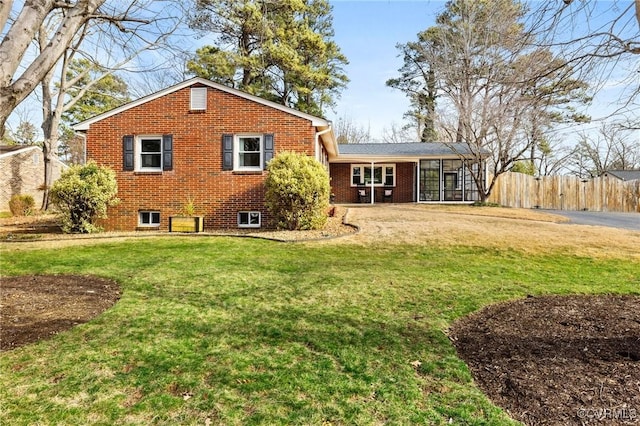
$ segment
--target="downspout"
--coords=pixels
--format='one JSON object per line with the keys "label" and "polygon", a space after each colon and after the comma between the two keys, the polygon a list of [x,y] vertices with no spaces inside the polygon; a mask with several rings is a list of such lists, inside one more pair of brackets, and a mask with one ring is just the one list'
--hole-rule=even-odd
{"label": "downspout", "polygon": [[83,133],[81,136],[83,140],[83,165],[86,165],[87,163],[87,137],[86,133]]}
{"label": "downspout", "polygon": [[82,163],[84,166],[87,162],[87,140],[86,133],[84,132],[75,131],[74,134],[77,136],[82,138],[83,142],[83,156]]}
{"label": "downspout", "polygon": [[317,157],[319,157],[319,144],[320,136],[329,132],[333,130],[332,129],[331,125],[326,129],[315,133],[315,152],[316,160],[320,161],[322,163],[321,159]]}

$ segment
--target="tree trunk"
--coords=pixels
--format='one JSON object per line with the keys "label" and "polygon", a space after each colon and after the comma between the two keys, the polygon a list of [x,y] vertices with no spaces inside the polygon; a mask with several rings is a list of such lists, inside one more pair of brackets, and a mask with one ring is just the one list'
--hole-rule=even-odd
{"label": "tree trunk", "polygon": [[41,210],[47,211],[50,203],[50,190],[53,179],[53,166],[57,157],[56,148],[57,150],[57,141],[47,140],[45,139],[43,146],[44,162],[44,175],[43,194]]}
{"label": "tree trunk", "polygon": [[[20,75],[15,75],[23,64],[24,55],[35,38],[43,23],[57,6],[55,0],[25,1],[20,13],[5,34],[0,45],[0,132],[4,136],[4,126],[9,116],[17,106],[34,90],[44,77],[55,65],[70,45],[79,28],[85,23],[105,0],[78,0],[73,6],[65,7],[58,28],[46,45]],[[0,14],[0,19],[5,19],[6,7],[11,9],[11,5],[3,5],[3,10]]]}
{"label": "tree trunk", "polygon": [[42,105],[43,119],[42,128],[44,136],[43,148],[44,164],[44,171],[43,194],[41,210],[45,211],[48,209],[50,199],[49,195],[52,182],[53,173],[52,169],[57,153],[58,130],[59,120],[56,116],[56,112],[54,109],[52,95],[50,89],[53,76],[53,72],[51,71],[44,76],[41,83],[42,93]]}

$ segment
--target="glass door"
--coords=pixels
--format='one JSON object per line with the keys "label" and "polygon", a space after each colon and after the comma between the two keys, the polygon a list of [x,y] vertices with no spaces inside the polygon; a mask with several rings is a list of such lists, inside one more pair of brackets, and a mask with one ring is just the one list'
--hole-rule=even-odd
{"label": "glass door", "polygon": [[420,165],[419,188],[420,188],[419,197],[419,201],[440,201],[440,160],[421,160]]}

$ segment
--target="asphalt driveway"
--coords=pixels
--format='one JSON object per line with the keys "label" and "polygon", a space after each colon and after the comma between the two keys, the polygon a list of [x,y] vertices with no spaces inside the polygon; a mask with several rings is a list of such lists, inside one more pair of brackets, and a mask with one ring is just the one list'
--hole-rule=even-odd
{"label": "asphalt driveway", "polygon": [[547,212],[563,216],[571,220],[568,224],[600,226],[612,227],[616,228],[634,230],[640,231],[640,213],[597,212],[586,211],[545,210]]}

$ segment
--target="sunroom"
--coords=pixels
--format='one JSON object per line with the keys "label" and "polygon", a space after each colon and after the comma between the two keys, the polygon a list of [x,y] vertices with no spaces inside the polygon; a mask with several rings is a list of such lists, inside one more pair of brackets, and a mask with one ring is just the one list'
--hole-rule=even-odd
{"label": "sunroom", "polygon": [[434,203],[469,203],[481,200],[475,178],[486,179],[485,162],[470,153],[469,148],[464,144],[451,145],[440,143],[419,143],[377,144],[350,144],[338,146],[338,156],[331,161],[330,168],[333,200],[337,203],[367,203],[372,204],[382,202],[404,203],[411,202]]}

